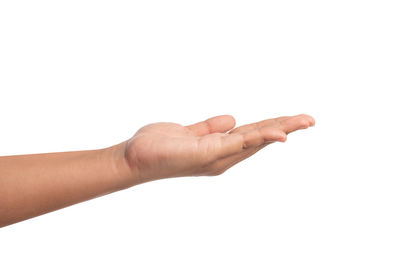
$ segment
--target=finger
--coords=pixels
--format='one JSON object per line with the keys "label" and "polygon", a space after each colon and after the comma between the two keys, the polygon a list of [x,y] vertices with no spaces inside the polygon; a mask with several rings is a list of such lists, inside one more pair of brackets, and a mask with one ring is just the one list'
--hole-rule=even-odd
{"label": "finger", "polygon": [[202,136],[213,133],[224,133],[231,129],[235,126],[235,120],[233,116],[229,115],[222,115],[218,116],[212,117],[204,121],[189,125],[185,127],[187,128],[193,132],[196,136]]}
{"label": "finger", "polygon": [[[260,150],[273,142],[272,141],[266,142],[260,145],[252,146],[250,145],[241,152],[227,156],[216,161],[211,167],[211,169],[216,171],[217,174],[220,174],[224,172],[228,169],[240,162],[253,155]],[[285,121],[282,126],[285,130],[290,131],[294,131],[300,124],[300,127],[306,127],[315,125],[315,121],[310,115],[301,114],[296,116],[290,117],[281,117],[280,116],[281,120],[271,119],[276,121],[281,122]],[[274,122],[271,123],[271,120],[267,120],[262,122],[268,122],[263,126],[267,127],[271,126]],[[292,118],[294,119],[286,122],[287,118]],[[252,139],[255,144],[258,142]],[[301,120],[305,119],[305,121]]]}
{"label": "finger", "polygon": [[[277,141],[285,141],[287,136],[283,135],[281,140],[278,138],[279,134],[283,134],[277,131],[277,139],[273,139],[274,136],[271,131],[274,127],[282,130],[287,134],[294,131],[298,129],[303,129],[316,124],[314,118],[306,114],[302,114],[294,116],[287,116],[259,122],[258,125],[262,125],[265,126],[261,128],[253,127],[255,130],[246,133],[244,138],[243,151],[226,157],[222,159],[224,163],[220,163],[223,165],[224,164],[228,165],[229,162],[232,162],[232,166],[238,162],[252,155],[258,151],[262,148],[271,143]],[[266,137],[269,134],[272,138],[266,138],[264,142],[258,138]],[[275,123],[279,124],[276,126],[271,126]]]}
{"label": "finger", "polygon": [[209,167],[209,173],[216,175],[224,173],[227,170],[233,166],[246,159],[258,152],[259,150],[274,142],[268,142],[261,145],[243,150],[244,151],[236,154],[234,154],[229,156],[218,160],[212,163]]}
{"label": "finger", "polygon": [[244,132],[260,128],[264,127],[271,126],[275,125],[282,121],[287,119],[291,117],[289,116],[283,116],[275,118],[269,119],[268,119],[253,123],[244,125],[236,128],[230,131],[229,133]]}
{"label": "finger", "polygon": [[287,119],[280,122],[279,123],[276,127],[282,130],[283,131],[287,134],[300,129],[305,129],[315,124],[315,120],[310,116],[306,114],[300,114]]}
{"label": "finger", "polygon": [[278,141],[284,142],[287,138],[286,134],[294,131],[298,129],[303,129],[315,125],[315,121],[311,116],[304,114],[288,117],[276,120],[277,124],[270,123],[262,124],[265,126],[260,128],[254,127],[247,128],[254,130],[247,131],[239,131],[222,136],[221,146],[221,150],[219,154],[219,158],[215,159],[210,168],[212,174],[217,175],[222,173],[239,162],[251,156],[269,144]]}
{"label": "finger", "polygon": [[221,137],[221,144],[219,149],[215,152],[215,156],[214,160],[220,159],[228,156],[236,154],[241,152],[245,149],[251,147],[255,147],[268,142],[273,142],[277,141],[284,142],[286,139],[286,134],[281,129],[269,127],[264,127],[262,128],[253,130],[248,132],[242,133],[237,133],[227,134]]}

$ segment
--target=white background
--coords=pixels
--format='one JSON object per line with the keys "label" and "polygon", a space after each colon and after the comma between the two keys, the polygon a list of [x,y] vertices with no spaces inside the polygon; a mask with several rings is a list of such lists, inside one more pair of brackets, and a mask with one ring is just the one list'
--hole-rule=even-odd
{"label": "white background", "polygon": [[307,113],[316,119],[316,127],[291,134],[286,142],[271,145],[217,177],[176,178],[147,183],[0,229],[0,266],[318,266],[400,266],[400,251],[399,110],[397,93],[400,88],[400,10],[398,1],[188,1],[14,1],[0,1],[0,112],[1,116],[0,155],[8,155],[103,148],[120,142],[132,136],[139,127],[152,122],[165,121],[189,124],[217,115],[232,114],[239,125],[277,116]]}

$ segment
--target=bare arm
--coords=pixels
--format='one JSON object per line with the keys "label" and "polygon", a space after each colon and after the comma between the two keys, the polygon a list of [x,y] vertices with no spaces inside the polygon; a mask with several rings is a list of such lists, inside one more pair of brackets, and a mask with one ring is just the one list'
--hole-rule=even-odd
{"label": "bare arm", "polygon": [[238,127],[234,129],[235,121],[230,115],[216,116],[205,121],[185,126],[174,123],[163,122],[150,124],[143,127],[130,139],[114,146],[102,149],[94,150],[10,156],[0,157],[0,227],[30,218],[145,182],[163,178],[189,176],[212,175],[219,175],[229,168],[252,155],[267,145],[277,141],[284,142],[288,133],[314,125],[315,121],[311,116],[303,115],[280,117]]}
{"label": "bare arm", "polygon": [[0,227],[55,210],[127,187],[129,182],[123,172],[123,159],[118,146],[96,150],[69,152],[38,154],[0,157]]}

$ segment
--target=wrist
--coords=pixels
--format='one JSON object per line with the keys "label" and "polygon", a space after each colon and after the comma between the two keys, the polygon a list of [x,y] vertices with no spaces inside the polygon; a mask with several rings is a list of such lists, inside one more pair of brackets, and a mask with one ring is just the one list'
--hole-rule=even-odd
{"label": "wrist", "polygon": [[118,184],[120,189],[124,189],[140,183],[138,178],[139,176],[137,170],[131,167],[128,163],[126,156],[126,147],[128,140],[123,142],[105,149],[107,154],[110,159],[110,167],[113,173]]}

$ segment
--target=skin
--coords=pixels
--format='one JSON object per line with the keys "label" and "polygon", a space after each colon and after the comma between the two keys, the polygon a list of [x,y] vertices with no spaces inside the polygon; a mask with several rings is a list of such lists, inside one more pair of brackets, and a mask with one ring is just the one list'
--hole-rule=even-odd
{"label": "skin", "polygon": [[228,169],[268,145],[275,142],[285,142],[288,134],[299,129],[304,129],[315,125],[315,121],[311,116],[304,114],[293,116],[285,116],[261,121],[234,128],[236,123],[234,118],[229,115],[222,115],[210,118],[204,121],[185,126],[176,123],[162,122],[149,124],[139,129],[133,137],[119,144],[102,149],[66,152],[23,155],[0,157],[0,227],[8,225],[75,204],[136,185],[142,183],[164,178],[191,176],[213,176],[222,174]]}

